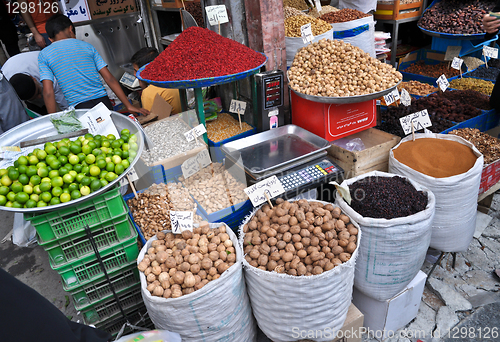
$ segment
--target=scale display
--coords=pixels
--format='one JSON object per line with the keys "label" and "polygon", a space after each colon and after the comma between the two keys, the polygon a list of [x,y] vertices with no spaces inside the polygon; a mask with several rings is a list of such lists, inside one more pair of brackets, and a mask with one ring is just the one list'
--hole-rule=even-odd
{"label": "scale display", "polygon": [[277,75],[268,76],[263,79],[264,91],[264,109],[269,109],[274,107],[283,106],[283,74],[275,74]]}
{"label": "scale display", "polygon": [[258,111],[257,118],[257,125],[258,131],[263,131],[280,127],[285,124],[284,116],[280,108],[284,105],[284,74],[282,70],[274,70],[256,74],[255,77],[257,88],[257,107]]}
{"label": "scale display", "polygon": [[337,166],[327,159],[324,159],[319,162],[316,162],[303,168],[293,172],[278,177],[283,187],[286,192],[292,190],[296,189],[304,185],[314,183],[318,183],[318,181],[324,180],[330,174],[335,174],[341,171]]}

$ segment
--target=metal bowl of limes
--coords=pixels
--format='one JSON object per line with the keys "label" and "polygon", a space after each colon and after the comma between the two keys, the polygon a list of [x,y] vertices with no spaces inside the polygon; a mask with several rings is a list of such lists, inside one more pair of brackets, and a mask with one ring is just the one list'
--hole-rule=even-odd
{"label": "metal bowl of limes", "polygon": [[[129,130],[130,136],[135,135],[137,147],[135,158],[130,158],[128,167],[111,181],[97,190],[91,192],[78,198],[73,198],[67,202],[39,207],[25,208],[17,208],[0,205],[0,210],[24,213],[32,213],[52,211],[71,206],[85,201],[103,193],[118,185],[117,183],[130,171],[139,159],[144,146],[144,139],[142,130],[138,123],[125,115],[111,111],[111,118],[119,134],[124,129]],[[54,113],[54,114],[43,116],[23,123],[0,135],[0,147],[15,146],[19,147],[22,142],[59,135],[51,121],[51,117],[61,113]],[[77,118],[83,116],[88,110],[77,110],[75,112]],[[5,159],[2,168],[5,168],[9,166]],[[73,140],[78,139],[78,136],[70,139]],[[17,158],[12,160],[12,165]],[[55,141],[62,140],[56,138]]]}

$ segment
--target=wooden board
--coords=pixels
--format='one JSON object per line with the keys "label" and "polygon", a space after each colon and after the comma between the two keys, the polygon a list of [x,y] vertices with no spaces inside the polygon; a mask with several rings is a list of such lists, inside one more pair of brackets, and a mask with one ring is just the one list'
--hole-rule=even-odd
{"label": "wooden board", "polygon": [[348,136],[347,139],[361,138],[366,148],[361,151],[349,151],[341,147],[332,144],[327,151],[334,160],[344,171],[344,178],[348,179],[374,170],[388,172],[389,151],[398,144],[401,138],[391,134],[373,128]]}

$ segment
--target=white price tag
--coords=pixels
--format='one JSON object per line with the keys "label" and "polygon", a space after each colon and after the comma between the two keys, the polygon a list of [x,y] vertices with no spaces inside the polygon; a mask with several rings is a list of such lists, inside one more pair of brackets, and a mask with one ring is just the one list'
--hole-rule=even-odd
{"label": "white price tag", "polygon": [[[135,172],[135,168],[132,168],[127,174],[128,178],[130,178],[130,182],[133,182],[139,179],[139,177],[136,171]],[[120,180],[120,186],[124,186],[129,184],[128,180],[126,176],[121,179]]]}
{"label": "white price tag", "polygon": [[229,22],[226,7],[225,5],[217,5],[213,6],[206,6],[205,8],[207,16],[208,21],[211,26],[216,26],[216,25],[225,23]]}
{"label": "white price tag", "polygon": [[403,88],[401,92],[401,103],[405,106],[410,106],[411,104],[411,97],[407,90]]}
{"label": "white price tag", "polygon": [[443,92],[448,88],[449,84],[449,83],[445,75],[443,74],[438,78],[436,82],[439,86],[440,88]]}
{"label": "white price tag", "polygon": [[195,136],[198,137],[202,135],[207,132],[205,126],[203,124],[199,124],[199,125],[195,127],[191,130],[193,130]]}
{"label": "white price tag", "polygon": [[246,102],[244,101],[240,101],[233,99],[232,98],[229,110],[229,112],[236,113],[240,112],[238,113],[243,116],[246,108]]}
{"label": "white price tag", "polygon": [[318,13],[322,11],[322,8],[320,0],[315,0],[315,6],[318,12]]}
{"label": "white price tag", "polygon": [[113,134],[117,138],[119,137],[119,133],[115,126],[111,117],[111,112],[103,103],[99,103],[78,119],[82,124],[82,126],[89,129],[89,133],[96,135],[104,135]]}
{"label": "white price tag", "polygon": [[444,59],[445,61],[449,61],[453,60],[454,57],[458,57],[460,53],[461,49],[461,46],[448,46],[446,51]]}
{"label": "white price tag", "polygon": [[188,142],[190,142],[194,140],[195,138],[195,134],[193,130],[192,129],[184,133],[185,136]]}
{"label": "white price tag", "polygon": [[400,118],[400,122],[405,134],[410,134],[412,131],[412,121],[413,125],[415,131],[428,127],[432,126],[429,115],[427,110],[423,110],[418,112],[408,115],[404,117]]}
{"label": "white price tag", "polygon": [[451,67],[457,70],[461,70],[461,67],[463,63],[463,59],[455,57],[454,56],[452,63],[451,62]]}
{"label": "white price tag", "polygon": [[193,231],[193,211],[170,211],[170,219],[171,223],[172,233],[176,234],[180,234],[184,231],[188,230]]}
{"label": "white price tag", "polygon": [[308,24],[301,26],[301,31],[302,37],[304,44],[306,44],[312,42],[314,38],[313,33],[312,35],[311,23],[308,23]]}
{"label": "white price tag", "polygon": [[202,168],[204,168],[208,166],[212,163],[209,153],[207,149],[205,149],[200,152],[194,157],[193,157],[200,166]]}
{"label": "white price tag", "polygon": [[204,148],[204,150],[200,152],[195,156],[184,161],[181,166],[182,173],[184,178],[186,179],[190,177],[202,169],[206,167],[212,163],[208,150]]}
{"label": "white price tag", "polygon": [[285,191],[281,183],[276,176],[273,176],[244,189],[244,192],[247,194],[253,205],[255,207],[263,203],[267,200],[265,194],[267,194],[270,199],[275,197],[285,192]]}
{"label": "white price tag", "polygon": [[497,48],[493,48],[488,46],[483,46],[483,55],[487,57],[498,59],[498,50]]}
{"label": "white price tag", "polygon": [[268,117],[277,116],[279,115],[279,109],[273,109],[275,110],[270,110],[268,113]]}
{"label": "white price tag", "polygon": [[397,101],[400,99],[400,96],[397,88],[395,88],[392,92],[384,96],[384,101],[385,101],[387,106],[388,106]]}

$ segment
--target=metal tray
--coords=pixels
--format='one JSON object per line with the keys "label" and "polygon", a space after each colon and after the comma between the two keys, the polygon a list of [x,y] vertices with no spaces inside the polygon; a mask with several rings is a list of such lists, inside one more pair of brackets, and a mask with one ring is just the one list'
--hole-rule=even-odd
{"label": "metal tray", "polygon": [[227,157],[238,163],[242,164],[246,171],[253,174],[261,174],[269,171],[295,162],[301,159],[321,152],[329,147],[328,141],[296,125],[286,125],[275,129],[267,131],[224,144],[221,148]]}
{"label": "metal tray", "polygon": [[[129,172],[139,159],[142,153],[144,145],[144,139],[141,133],[139,125],[134,121],[123,114],[112,111],[111,117],[119,133],[123,129],[129,129],[131,134],[137,134],[137,140],[138,148],[137,155],[126,170],[114,180],[104,187],[90,194],[68,202],[45,207],[27,208],[13,208],[4,206],[0,206],[0,210],[24,213],[40,212],[44,212],[56,210],[83,202],[97,195],[99,195],[107,191],[116,184]],[[55,113],[47,115],[31,120],[25,122],[0,135],[0,146],[20,146],[20,142],[51,136],[58,134],[49,118],[54,115],[60,115],[60,113]],[[83,109],[76,109],[75,111],[78,118],[85,114],[89,110]]]}
{"label": "metal tray", "polygon": [[298,92],[294,90],[289,86],[292,91],[298,96],[305,99],[310,101],[322,103],[337,104],[344,104],[357,103],[376,99],[388,94],[394,90],[401,82],[401,81],[394,86],[385,90],[374,93],[363,95],[344,97],[334,97],[316,96],[303,94]]}

